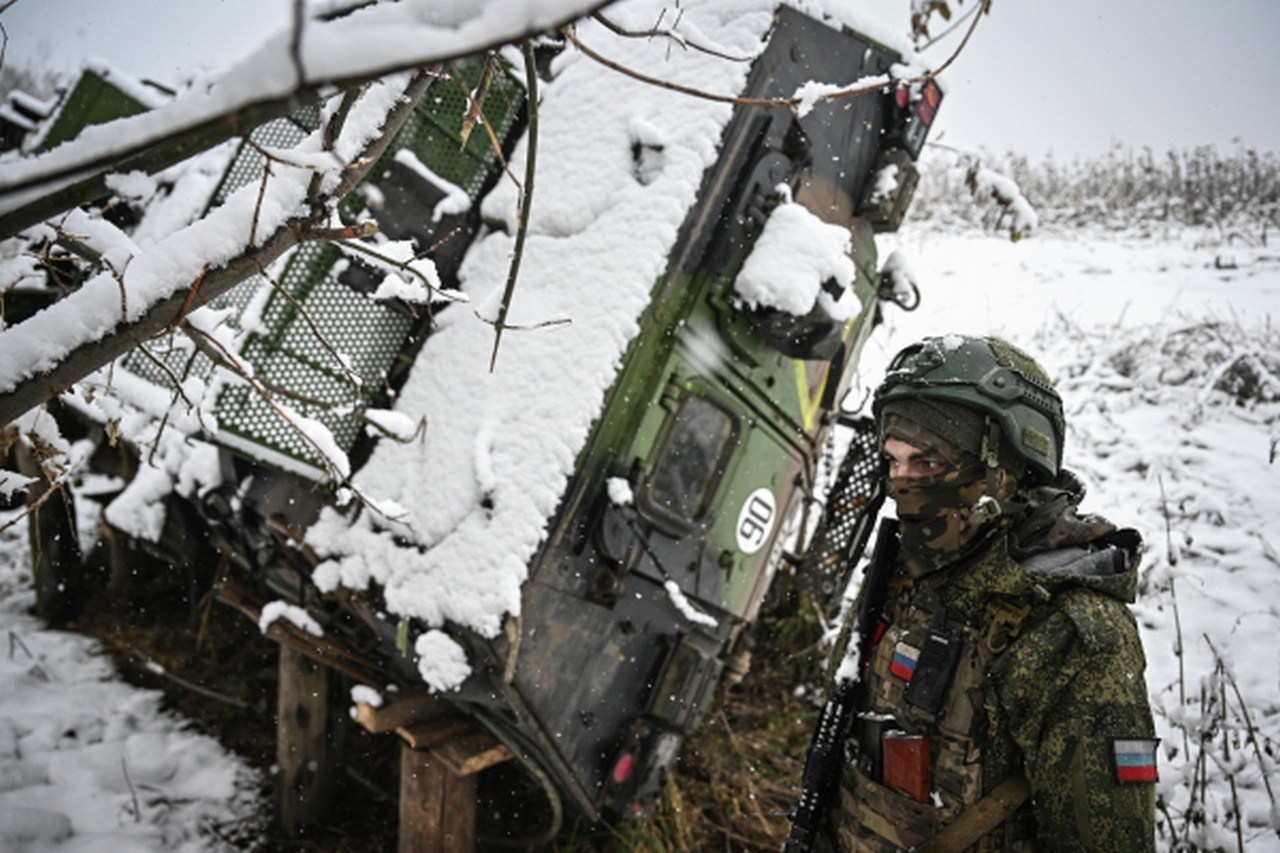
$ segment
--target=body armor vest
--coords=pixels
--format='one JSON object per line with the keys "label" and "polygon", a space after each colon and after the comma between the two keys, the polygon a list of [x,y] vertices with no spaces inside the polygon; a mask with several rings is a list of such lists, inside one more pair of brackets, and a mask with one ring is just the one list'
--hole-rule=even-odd
{"label": "body armor vest", "polygon": [[[858,691],[856,711],[843,769],[837,830],[841,849],[858,853],[890,853],[914,848],[931,839],[1020,767],[1010,767],[1010,748],[982,685],[990,663],[1019,632],[1032,607],[998,598],[988,602],[977,619],[949,618],[941,597],[928,581],[913,581],[901,574],[890,583],[880,625],[875,627]],[[1029,806],[1024,803],[1015,814],[969,849],[979,851],[1032,851],[1034,831]]]}

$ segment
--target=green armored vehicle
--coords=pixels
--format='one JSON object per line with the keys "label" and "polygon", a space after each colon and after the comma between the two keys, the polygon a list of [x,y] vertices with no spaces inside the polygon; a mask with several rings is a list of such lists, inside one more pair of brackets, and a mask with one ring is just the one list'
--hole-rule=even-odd
{"label": "green armored vehicle", "polygon": [[[932,82],[912,90],[887,89],[818,105],[802,117],[790,108],[737,106],[661,276],[536,553],[522,588],[519,621],[494,638],[471,631],[452,631],[467,649],[472,674],[447,696],[554,779],[561,794],[584,813],[644,814],[658,793],[685,736],[699,725],[720,679],[745,665],[743,637],[796,535],[803,506],[813,496],[821,453],[864,342],[877,321],[877,298],[891,287],[878,273],[874,233],[897,227],[914,186],[914,162],[941,94]],[[850,81],[884,74],[900,57],[854,33],[838,31],[784,7],[742,93],[746,99],[786,98],[810,79]],[[754,254],[796,251],[788,221],[821,232],[823,224],[843,230],[849,246],[848,279],[811,282],[822,296],[798,314],[743,297]],[[876,178],[887,170],[898,177],[889,191],[876,195]]]}
{"label": "green armored vehicle", "polygon": [[[227,384],[215,407],[223,482],[172,508],[164,531],[130,531],[193,560],[205,525],[260,591],[311,610],[333,643],[378,656],[388,680],[367,686],[401,695],[428,689],[479,723],[574,810],[590,817],[644,815],[658,794],[686,736],[700,724],[721,678],[740,676],[748,658],[746,637],[776,573],[806,545],[799,520],[817,492],[820,460],[860,354],[894,285],[879,271],[874,234],[897,228],[911,199],[917,158],[942,96],[932,78],[904,84],[904,57],[876,40],[785,7],[724,25],[752,61],[717,59],[731,70],[708,75],[696,61],[635,40],[627,50],[657,52],[656,73],[735,87],[734,107],[670,93],[673,115],[639,108],[614,138],[589,118],[626,100],[622,81],[568,46],[545,64],[552,83],[582,79],[560,114],[542,115],[544,142],[579,112],[582,202],[565,203],[572,179],[538,186],[514,309],[525,300],[545,313],[521,331],[511,319],[490,373],[492,299],[512,247],[512,195],[505,161],[527,125],[524,92],[516,76],[484,60],[459,66],[470,87],[492,74],[485,113],[502,157],[484,133],[461,139],[462,87],[433,89],[385,158],[341,208],[348,222],[374,218],[386,236],[433,254],[441,293],[470,295],[471,305],[401,299],[382,266],[331,246],[304,246],[266,281],[242,285],[215,305],[242,329],[240,356],[288,402],[293,418],[239,384]],[[234,159],[212,203],[259,180],[262,149],[287,148],[317,127],[317,115],[304,112],[259,128]],[[154,385],[217,367],[200,354],[156,352],[131,357],[120,370]],[[782,104],[815,80],[866,90],[854,96]],[[387,410],[425,427],[425,436],[386,439]],[[301,421],[323,426],[353,470],[325,456]],[[594,159],[625,160],[616,185],[594,186]],[[565,276],[599,279],[593,290],[559,296]],[[311,484],[328,476],[339,499],[360,494],[343,509]],[[705,121],[715,132],[705,148],[683,125]],[[626,221],[600,235],[613,215]]]}

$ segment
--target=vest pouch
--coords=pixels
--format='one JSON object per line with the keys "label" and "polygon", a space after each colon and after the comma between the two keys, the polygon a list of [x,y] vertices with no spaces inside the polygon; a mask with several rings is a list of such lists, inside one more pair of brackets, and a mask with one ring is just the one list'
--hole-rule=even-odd
{"label": "vest pouch", "polygon": [[929,629],[914,671],[905,689],[903,696],[905,702],[935,716],[943,706],[947,692],[963,647],[963,633],[958,629],[934,627]]}
{"label": "vest pouch", "polygon": [[844,848],[851,850],[893,851],[915,848],[936,835],[945,816],[943,810],[929,803],[922,803],[873,781],[858,769],[846,767],[841,796],[843,813],[839,832]]}
{"label": "vest pouch", "polygon": [[883,778],[883,764],[882,745],[884,732],[898,723],[890,716],[865,713],[859,715],[856,721],[856,736],[857,752],[853,759],[863,772],[877,780]]}
{"label": "vest pouch", "polygon": [[922,735],[911,735],[898,730],[883,733],[882,742],[883,782],[884,786],[911,797],[920,803],[930,803],[931,781],[931,762],[928,736]]}

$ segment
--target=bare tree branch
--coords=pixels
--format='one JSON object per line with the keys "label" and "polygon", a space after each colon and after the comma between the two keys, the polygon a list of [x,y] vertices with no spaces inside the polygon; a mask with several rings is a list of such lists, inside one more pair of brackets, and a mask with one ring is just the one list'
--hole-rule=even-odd
{"label": "bare tree branch", "polygon": [[[711,101],[736,105],[768,108],[777,107],[796,107],[801,101],[800,97],[780,98],[746,98],[715,93],[644,74],[605,57],[587,46],[579,39],[570,27],[564,27],[560,31],[572,44],[590,58],[611,69],[637,80],[654,86]],[[859,87],[823,96],[823,100],[839,97],[848,97],[884,89],[883,83],[871,86]]]}
{"label": "bare tree branch", "polygon": [[[662,88],[707,100],[741,106],[773,108],[779,107],[796,108],[804,99],[799,96],[780,98],[745,98],[714,93],[644,74],[605,57],[587,46],[580,40],[570,26],[560,28],[560,32],[576,47],[590,58],[611,69],[637,80]],[[921,83],[936,77],[954,62],[966,46],[982,15],[976,15],[973,20],[963,40],[953,53],[937,68],[911,78],[900,80],[899,84],[910,85]],[[817,97],[818,101],[838,100],[878,91],[884,88],[884,84],[877,83],[871,85],[857,86],[823,94]],[[983,0],[981,8],[985,11],[989,6],[990,0]]]}
{"label": "bare tree branch", "polygon": [[736,56],[692,41],[687,37],[670,28],[661,28],[656,25],[648,30],[630,30],[622,27],[609,19],[601,12],[596,12],[591,17],[612,32],[623,37],[644,38],[659,36],[669,39],[684,49],[690,49],[713,56],[735,62],[750,62],[754,57],[747,55],[740,55]]}
{"label": "bare tree branch", "polygon": [[[242,136],[263,123],[317,103],[335,89],[348,90],[386,76],[420,67],[424,62],[443,63],[498,48],[533,34],[529,31],[513,37],[495,39],[491,42],[461,44],[457,51],[443,52],[439,56],[419,57],[412,63],[397,61],[364,73],[324,80],[300,80],[289,92],[244,104],[216,115],[208,115],[173,128],[158,138],[150,138],[105,154],[92,150],[71,165],[61,161],[43,170],[24,170],[20,179],[0,177],[0,240],[10,236],[61,212],[108,194],[104,179],[108,173],[138,171],[152,174],[236,136]],[[582,11],[585,15],[606,5],[607,0],[603,0]],[[151,113],[119,121],[141,120]]]}
{"label": "bare tree branch", "polygon": [[[132,323],[121,323],[105,337],[78,347],[51,369],[21,382],[10,391],[0,395],[0,423],[5,423],[63,391],[92,372],[131,350],[140,341],[158,334],[183,317],[191,305],[194,286],[155,304],[140,318]],[[255,248],[251,247],[221,267],[203,273],[198,283],[198,301],[202,304],[209,302],[273,262],[289,249],[301,243],[323,238],[323,231],[308,213],[289,220]],[[382,130],[357,160],[356,165],[345,170],[332,195],[336,200],[342,198],[361,181],[374,162],[388,146],[423,95],[439,76],[435,67],[421,70],[411,79],[402,98],[388,115]]]}

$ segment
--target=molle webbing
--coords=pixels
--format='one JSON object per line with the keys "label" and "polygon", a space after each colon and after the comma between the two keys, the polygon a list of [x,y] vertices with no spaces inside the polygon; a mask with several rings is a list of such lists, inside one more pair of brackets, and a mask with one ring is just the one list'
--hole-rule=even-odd
{"label": "molle webbing", "polygon": [[1008,819],[1028,799],[1030,791],[1026,776],[1018,775],[1006,779],[927,842],[915,848],[914,853],[957,853],[967,848]]}

